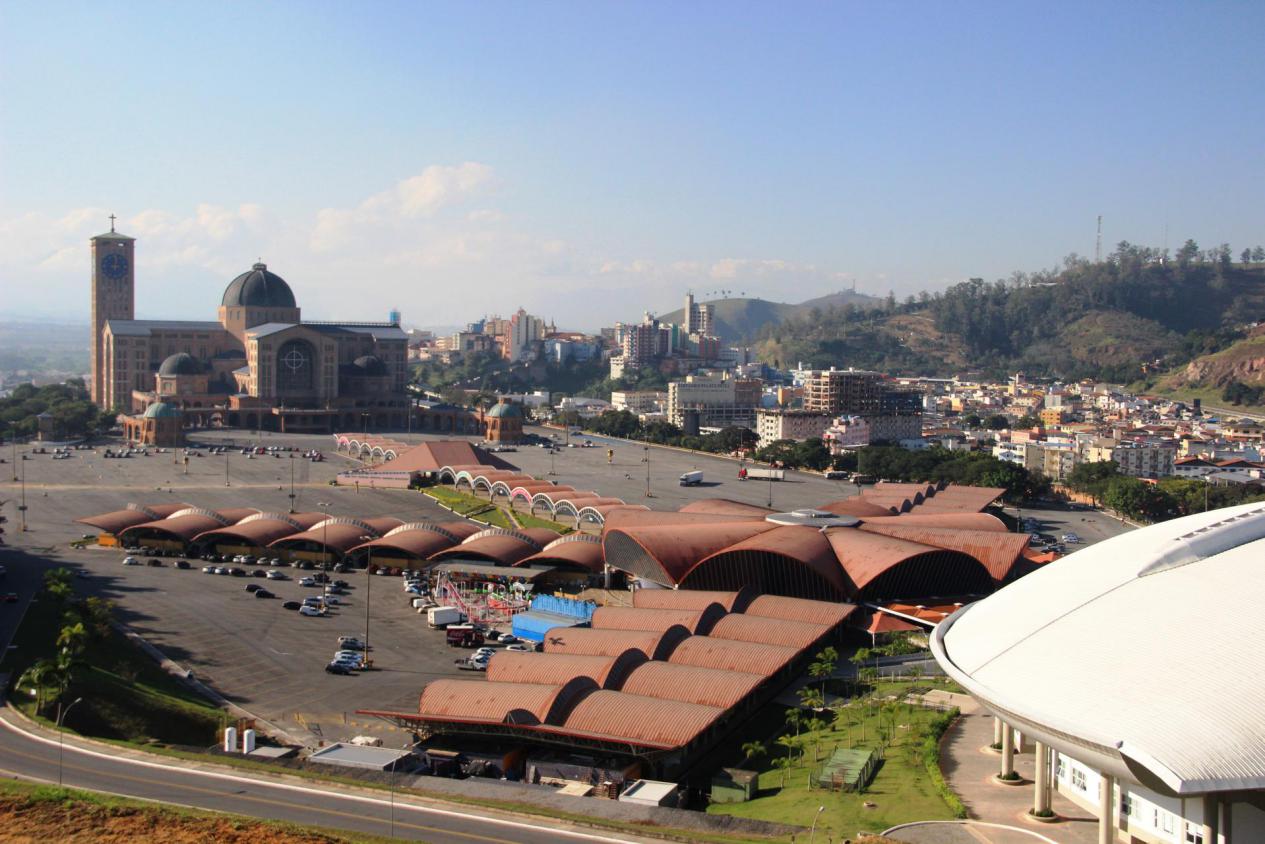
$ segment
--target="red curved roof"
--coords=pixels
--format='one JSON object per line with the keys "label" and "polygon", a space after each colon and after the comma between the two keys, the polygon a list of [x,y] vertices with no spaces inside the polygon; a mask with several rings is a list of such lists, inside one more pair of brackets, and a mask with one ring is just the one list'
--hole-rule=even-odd
{"label": "red curved roof", "polygon": [[661,632],[679,625],[693,634],[706,633],[725,613],[724,607],[713,603],[699,610],[650,609],[630,607],[599,607],[592,616],[591,625],[594,630],[640,630]]}
{"label": "red curved roof", "polygon": [[607,528],[629,528],[641,526],[650,526],[654,527],[675,526],[685,530],[695,526],[728,523],[751,523],[756,520],[747,515],[732,515],[701,513],[653,511],[641,505],[641,509],[631,509],[613,514],[607,519]]}
{"label": "red curved roof", "polygon": [[[675,516],[666,524],[613,527],[609,518],[603,532],[604,557],[611,565],[642,578],[666,585],[676,585],[699,560],[753,536],[774,529],[774,525],[763,520],[741,519],[734,521],[708,521],[721,517],[686,514],[652,514],[660,516]],[[623,510],[614,514],[624,519]]]}
{"label": "red curved roof", "polygon": [[262,518],[215,529],[196,535],[194,541],[201,543],[213,541],[235,540],[244,544],[258,546],[267,546],[279,539],[298,533],[303,529],[284,519]]}
{"label": "red curved roof", "polygon": [[[976,573],[988,575],[987,570],[977,561],[965,554],[853,528],[827,529],[827,536],[853,586],[848,596],[860,595],[880,578],[888,575],[905,577],[898,589],[888,577],[886,583],[902,595],[916,594],[955,580],[959,581],[956,592],[973,593],[980,585]],[[946,594],[951,591],[947,587],[937,594]]]}
{"label": "red curved roof", "polygon": [[276,540],[271,547],[297,547],[300,543],[309,542],[319,546],[324,545],[340,553],[345,553],[362,542],[360,537],[367,535],[364,529],[356,525],[341,523],[317,527]]}
{"label": "red curved roof", "polygon": [[722,498],[694,500],[680,508],[678,512],[699,514],[747,516],[761,518],[777,511],[773,509]]}
{"label": "red curved roof", "polygon": [[512,565],[540,552],[550,541],[559,538],[555,532],[542,528],[528,528],[519,530],[490,529],[474,534],[460,544],[435,553],[429,559],[435,561],[459,558],[474,558],[488,560],[501,565]]}
{"label": "red curved roof", "polygon": [[585,569],[592,572],[602,571],[603,561],[602,547],[599,538],[586,534],[571,534],[561,539],[553,541],[542,551],[518,561],[515,565],[547,564],[552,565],[569,565]]}
{"label": "red curved roof", "polygon": [[802,526],[776,526],[760,521],[768,529],[737,543],[731,544],[700,560],[683,575],[680,582],[688,588],[711,588],[736,587],[746,583],[761,591],[820,593],[827,589],[840,598],[849,595],[848,586],[830,544],[819,530]]}
{"label": "red curved roof", "polygon": [[701,610],[714,603],[720,605],[728,612],[742,612],[754,595],[745,587],[737,591],[713,591],[686,589],[664,589],[642,588],[633,592],[633,607],[651,609]]}
{"label": "red curved roof", "polygon": [[226,520],[228,524],[235,524],[250,516],[259,514],[261,511],[255,508],[228,508],[215,511],[219,516]]}
{"label": "red curved roof", "polygon": [[1006,581],[1016,563],[1021,559],[1028,547],[1029,538],[1027,534],[1006,533],[1002,534],[992,531],[978,531],[920,525],[901,525],[903,519],[890,523],[878,523],[868,522],[860,526],[862,530],[936,547],[945,548],[968,554],[984,565],[998,584]]}
{"label": "red curved roof", "polygon": [[146,531],[154,531],[186,543],[199,534],[215,529],[225,527],[220,521],[212,517],[196,513],[191,513],[185,515],[162,519],[128,527],[119,534],[124,541],[130,541],[129,537],[135,537]]}
{"label": "red curved roof", "polygon": [[403,524],[402,519],[391,517],[369,517],[362,520],[367,524],[371,526],[376,533],[383,534]]}
{"label": "red curved roof", "polygon": [[719,708],[662,699],[636,696],[609,690],[598,690],[588,695],[575,706],[561,726],[564,732],[604,739],[615,739],[640,746],[673,749],[688,745],[720,718],[725,711]]}
{"label": "red curved roof", "polygon": [[622,684],[620,691],[629,694],[728,709],[733,707],[755,690],[766,679],[760,675],[655,661],[647,662],[632,670]]}
{"label": "red curved roof", "polygon": [[586,499],[595,499],[600,498],[599,494],[594,491],[578,490],[567,488],[556,488],[549,490],[545,490],[536,494],[536,496],[542,496],[548,499],[551,503],[555,505],[563,500],[569,500],[576,501]]}
{"label": "red curved roof", "polygon": [[[422,529],[404,531],[357,545],[350,550],[357,552],[371,550],[388,549],[398,551],[421,560],[427,560],[436,553],[455,546],[453,539],[437,531]],[[462,537],[458,536],[458,543]]]}
{"label": "red curved roof", "polygon": [[125,509],[83,518],[74,521],[88,525],[109,534],[117,534],[128,528],[152,522],[152,516],[138,509]]}
{"label": "red curved roof", "polygon": [[943,512],[957,512],[964,513],[981,511],[1005,493],[1004,488],[996,488],[950,485],[927,499],[916,508],[916,512],[922,513]]}
{"label": "red curved roof", "polygon": [[546,481],[533,481],[515,486],[510,491],[511,497],[525,495],[528,501],[535,494],[548,491],[572,491],[573,487],[562,485],[555,485]]}
{"label": "red curved roof", "polygon": [[628,673],[646,661],[646,655],[640,650],[630,648],[615,656],[583,655],[564,653],[538,653],[499,651],[489,662],[485,678],[490,682],[551,685],[562,685],[577,677],[589,678],[600,688],[618,688]]}
{"label": "red curved roof", "polygon": [[968,530],[981,530],[1002,533],[1008,532],[1005,523],[993,515],[985,513],[938,513],[917,512],[905,514],[882,517],[862,517],[865,524],[894,524],[907,526],[912,525],[953,528]]}
{"label": "red curved roof", "polygon": [[765,594],[754,598],[744,610],[745,615],[785,620],[805,622],[836,627],[844,622],[856,609],[856,605]]}
{"label": "red curved roof", "polygon": [[558,724],[576,699],[596,688],[591,680],[577,678],[565,684],[531,684],[441,679],[433,680],[423,689],[419,701],[418,715],[436,720],[526,725]]}
{"label": "red curved roof", "polygon": [[717,622],[708,635],[713,638],[765,644],[782,645],[800,650],[811,647],[832,629],[825,625],[739,614],[730,614]]}
{"label": "red curved roof", "polygon": [[889,516],[893,514],[890,508],[857,496],[828,503],[818,508],[839,515],[848,515],[860,517],[875,516]]}
{"label": "red curved roof", "polygon": [[772,675],[794,660],[799,653],[798,649],[784,646],[744,642],[703,636],[691,636],[678,644],[666,661],[674,664],[757,674],[763,677]]}
{"label": "red curved roof", "polygon": [[544,652],[589,655],[616,656],[629,649],[639,650],[649,659],[665,659],[680,642],[690,637],[689,631],[682,627],[674,627],[662,632],[568,627],[556,627],[546,632],[543,642]]}

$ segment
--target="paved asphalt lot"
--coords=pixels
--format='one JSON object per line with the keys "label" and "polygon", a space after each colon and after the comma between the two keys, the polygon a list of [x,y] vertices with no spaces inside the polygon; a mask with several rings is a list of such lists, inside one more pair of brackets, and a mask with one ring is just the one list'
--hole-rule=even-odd
{"label": "paved asphalt lot", "polygon": [[[6,507],[10,543],[49,562],[87,569],[92,576],[75,584],[117,602],[120,618],[231,701],[299,736],[308,734],[329,740],[391,729],[380,722],[355,718],[356,708],[414,711],[421,688],[435,676],[477,676],[454,669],[455,652],[409,607],[398,578],[344,575],[354,586],[344,605],[329,618],[309,618],[281,609],[281,601],[314,593],[292,580],[283,582],[217,576],[172,568],[122,567],[120,552],[103,549],[72,550],[68,543],[89,530],[73,519],[119,509],[129,504],[179,501],[212,509],[243,506],[283,512],[289,507],[290,473],[293,464],[298,511],[316,511],[324,502],[332,515],[393,516],[406,520],[450,521],[454,517],[417,492],[329,486],[338,470],[357,464],[334,454],[330,437],[264,434],[261,443],[322,449],[329,459],[325,463],[240,455],[192,457],[187,472],[171,453],[104,461],[97,452],[73,452],[73,459],[53,461],[49,455],[32,455],[24,462],[29,532],[19,533],[15,501]],[[735,461],[653,447],[648,450],[652,498],[645,497],[647,452],[640,445],[591,437],[598,448],[564,448],[552,457],[545,449],[526,447],[502,456],[529,473],[574,486],[672,511],[690,501],[717,496],[766,505],[769,493],[779,508],[812,506],[856,494],[856,487],[809,474],[788,473],[784,482],[738,482]],[[355,676],[326,675],[323,670],[339,635],[364,635],[366,594],[370,596],[371,638],[376,670]],[[1039,518],[1043,531],[1059,535],[1070,527],[1089,543],[1120,532],[1124,527],[1099,513],[1027,509],[1023,513]],[[10,560],[6,590],[18,591],[24,601],[0,606],[0,642],[7,642],[40,576]],[[8,464],[0,467],[0,498],[19,498]],[[679,474],[702,468],[708,485],[681,488]],[[258,600],[244,590],[248,582],[266,583],[278,600]],[[236,431],[196,436],[197,440],[254,442]],[[416,443],[430,438],[416,435],[397,438]],[[614,462],[607,464],[606,447],[614,449]]]}

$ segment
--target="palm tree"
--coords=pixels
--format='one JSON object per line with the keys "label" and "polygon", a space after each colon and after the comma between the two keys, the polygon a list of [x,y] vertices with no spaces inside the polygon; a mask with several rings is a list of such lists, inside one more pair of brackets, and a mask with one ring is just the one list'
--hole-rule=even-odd
{"label": "palm tree", "polygon": [[30,687],[36,691],[36,713],[40,712],[44,704],[44,691],[55,668],[54,664],[49,659],[41,659],[27,668],[19,678],[17,683],[18,687]]}
{"label": "palm tree", "polygon": [[794,729],[797,737],[799,733],[802,717],[800,710],[796,708],[791,708],[786,711],[785,718],[786,724],[790,727]]}
{"label": "palm tree", "polygon": [[744,755],[743,760],[744,764],[758,757],[762,757],[767,755],[767,748],[764,743],[757,741],[750,741],[742,744],[741,749]]}
{"label": "palm tree", "polygon": [[64,653],[70,653],[77,654],[82,651],[87,637],[87,631],[82,621],[73,624],[69,624],[61,628],[56,641],[57,647]]}
{"label": "palm tree", "polygon": [[784,735],[777,738],[777,743],[785,749],[786,754],[785,758],[789,759],[793,765],[795,758],[795,751],[797,748],[797,739],[788,735]]}
{"label": "palm tree", "polygon": [[781,772],[780,788],[784,788],[788,769],[792,766],[791,760],[787,757],[783,756],[775,759],[773,763]]}
{"label": "palm tree", "polygon": [[822,692],[816,689],[808,687],[804,687],[797,693],[800,699],[801,705],[812,710],[818,710],[825,707],[824,697]]}
{"label": "palm tree", "polygon": [[834,664],[823,661],[818,661],[811,664],[808,669],[808,673],[812,678],[821,680],[821,692],[824,697],[826,680],[830,677],[834,669]]}

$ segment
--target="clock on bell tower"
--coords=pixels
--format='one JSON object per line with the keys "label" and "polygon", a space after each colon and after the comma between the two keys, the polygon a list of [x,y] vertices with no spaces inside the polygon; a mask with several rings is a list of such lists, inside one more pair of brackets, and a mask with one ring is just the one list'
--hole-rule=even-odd
{"label": "clock on bell tower", "polygon": [[104,372],[104,353],[103,344],[106,322],[110,320],[134,320],[134,238],[117,233],[114,226],[115,216],[110,215],[111,231],[91,238],[92,275],[91,284],[91,308],[93,339],[91,350],[91,396],[93,401],[102,407],[106,393],[103,382]]}

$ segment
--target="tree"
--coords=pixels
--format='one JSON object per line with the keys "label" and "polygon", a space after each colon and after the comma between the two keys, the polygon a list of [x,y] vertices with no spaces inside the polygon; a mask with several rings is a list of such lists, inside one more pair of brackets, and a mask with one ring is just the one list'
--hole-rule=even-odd
{"label": "tree", "polygon": [[36,713],[40,712],[45,705],[44,692],[56,670],[55,664],[50,660],[46,658],[37,661],[24,671],[17,681],[17,688],[30,688],[36,693]]}
{"label": "tree", "polygon": [[1252,249],[1252,258],[1253,262],[1265,262],[1265,247],[1258,245]]}
{"label": "tree", "polygon": [[59,631],[56,643],[61,652],[76,655],[82,652],[86,642],[88,633],[82,621],[64,626]]}
{"label": "tree", "polygon": [[1009,420],[1004,415],[996,414],[988,417],[984,424],[990,430],[1002,430],[1007,429],[1010,425]]}
{"label": "tree", "polygon": [[1252,259],[1252,249],[1250,248],[1244,248],[1240,255],[1240,262],[1245,265],[1251,263]]}
{"label": "tree", "polygon": [[768,751],[767,747],[764,743],[757,741],[749,741],[741,744],[741,750],[743,754],[743,764],[750,762],[759,757],[766,756]]}
{"label": "tree", "polygon": [[1199,256],[1200,252],[1198,245],[1193,239],[1188,239],[1177,252],[1176,256],[1178,265],[1184,269],[1188,267]]}
{"label": "tree", "polygon": [[785,721],[788,727],[794,729],[796,736],[798,736],[802,721],[802,712],[797,708],[788,708],[785,714]]}
{"label": "tree", "polygon": [[801,705],[806,708],[812,710],[817,710],[824,707],[824,697],[821,691],[815,688],[806,685],[797,692]]}
{"label": "tree", "polygon": [[773,764],[781,771],[780,788],[785,788],[787,771],[793,766],[793,762],[788,756],[782,756],[773,760]]}
{"label": "tree", "polygon": [[963,425],[967,428],[978,429],[982,424],[982,420],[980,416],[972,412],[963,418]]}
{"label": "tree", "polygon": [[55,568],[44,573],[44,588],[48,595],[60,603],[66,603],[73,595],[73,590],[70,571],[65,568]]}

